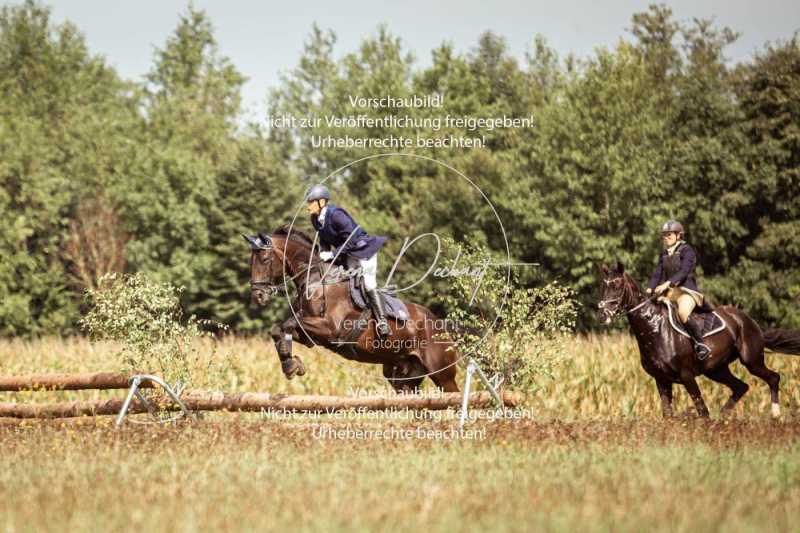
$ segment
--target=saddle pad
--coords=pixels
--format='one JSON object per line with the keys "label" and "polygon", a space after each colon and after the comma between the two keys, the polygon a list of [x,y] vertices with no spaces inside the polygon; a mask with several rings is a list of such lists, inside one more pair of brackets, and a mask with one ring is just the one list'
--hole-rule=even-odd
{"label": "saddle pad", "polygon": [[[387,317],[404,321],[409,319],[409,312],[404,302],[395,296],[390,294],[380,288],[378,292],[384,302],[384,306]],[[361,289],[361,285],[358,281],[358,277],[350,277],[349,282],[350,293],[353,302],[358,308],[363,309],[368,308],[367,300]]]}
{"label": "saddle pad", "polygon": [[[694,322],[700,324],[700,330],[703,338],[711,336],[725,329],[726,325],[724,319],[715,311],[702,313],[693,312],[688,319]],[[674,305],[670,302],[666,302],[669,318],[670,325],[680,334],[690,338],[692,337],[677,317],[677,312]]]}

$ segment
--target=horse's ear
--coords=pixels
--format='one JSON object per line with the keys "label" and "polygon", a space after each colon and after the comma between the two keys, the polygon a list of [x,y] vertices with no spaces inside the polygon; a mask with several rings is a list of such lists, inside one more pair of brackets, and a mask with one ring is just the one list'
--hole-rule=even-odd
{"label": "horse's ear", "polygon": [[623,274],[624,272],[624,266],[622,262],[618,261],[616,266],[616,270],[619,274]]}
{"label": "horse's ear", "polygon": [[261,239],[262,243],[266,243],[270,241],[270,238],[265,235],[264,234],[259,232],[257,236]]}
{"label": "horse's ear", "polygon": [[245,234],[242,234],[242,237],[252,246],[256,245],[255,244],[254,239],[251,237]]}

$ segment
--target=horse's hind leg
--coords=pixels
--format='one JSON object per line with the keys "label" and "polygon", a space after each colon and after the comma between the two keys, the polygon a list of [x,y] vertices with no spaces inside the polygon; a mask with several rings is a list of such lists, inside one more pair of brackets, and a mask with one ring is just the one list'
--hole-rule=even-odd
{"label": "horse's hind leg", "polygon": [[741,359],[744,365],[750,373],[760,378],[767,383],[770,388],[771,394],[771,415],[776,418],[780,416],[779,391],[780,375],[767,367],[765,363],[763,349],[759,353],[747,358],[743,352]]}
{"label": "horse's hind leg", "polygon": [[[428,368],[429,376],[438,387],[445,392],[459,392],[459,388],[456,382],[456,377],[457,371],[455,358],[451,358],[446,350],[449,344],[439,343],[432,343],[424,347],[422,355],[424,360],[430,367]],[[451,363],[449,359],[453,359]]]}
{"label": "horse's hind leg", "polygon": [[416,357],[411,357],[395,363],[388,363],[383,365],[383,375],[389,382],[396,391],[406,393],[417,392],[425,376],[425,369]]}
{"label": "horse's hind leg", "polygon": [[722,408],[722,414],[726,413],[733,409],[737,402],[747,393],[749,386],[732,374],[728,366],[724,365],[706,373],[706,376],[719,383],[726,385],[732,392],[731,396],[727,401]]}
{"label": "horse's hind leg", "polygon": [[456,377],[457,369],[455,363],[446,368],[435,371],[430,375],[431,378],[437,386],[445,392],[459,392],[459,388],[456,382]]}
{"label": "horse's hind leg", "polygon": [[751,374],[758,377],[767,383],[771,392],[771,412],[773,417],[780,417],[779,392],[780,375],[767,367],[765,363],[764,352],[764,341],[758,325],[745,314],[742,318],[740,357],[743,364]]}

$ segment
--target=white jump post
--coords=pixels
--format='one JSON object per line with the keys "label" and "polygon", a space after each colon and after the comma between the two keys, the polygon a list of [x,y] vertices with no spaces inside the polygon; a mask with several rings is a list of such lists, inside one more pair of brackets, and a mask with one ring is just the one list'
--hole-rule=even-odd
{"label": "white jump post", "polygon": [[502,383],[502,377],[496,376],[494,379],[495,383],[492,383],[474,359],[470,357],[467,362],[466,375],[463,394],[460,418],[459,427],[463,428],[467,417],[469,401],[469,397],[472,381],[472,374],[477,373],[478,377],[490,394],[495,403],[498,407],[502,407],[504,404],[497,390]]}
{"label": "white jump post", "polygon": [[159,422],[164,423],[173,421],[184,416],[196,419],[196,417],[186,406],[180,397],[184,387],[179,383],[176,384],[175,390],[160,378],[156,376],[147,374],[139,374],[130,377],[130,387],[129,391],[117,417],[115,425],[118,427],[121,426],[129,409],[134,396],[146,407],[150,414],[157,418],[156,411],[142,394],[139,389],[142,384],[146,382],[152,383],[161,387],[181,410],[180,414],[167,420],[159,420]]}

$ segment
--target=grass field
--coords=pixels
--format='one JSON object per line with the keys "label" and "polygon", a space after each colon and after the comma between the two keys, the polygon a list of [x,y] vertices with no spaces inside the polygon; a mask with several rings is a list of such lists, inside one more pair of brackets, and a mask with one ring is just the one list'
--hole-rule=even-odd
{"label": "grass field", "polygon": [[[638,349],[633,338],[623,334],[576,336],[570,343],[570,355],[556,368],[553,377],[541,376],[539,389],[529,394],[528,404],[538,417],[577,420],[589,418],[654,417],[660,416],[660,405],[653,381],[640,367]],[[288,382],[283,376],[271,340],[231,338],[216,342],[218,352],[233,362],[233,367],[226,375],[221,387],[228,391],[257,391],[299,394],[345,394],[354,389],[382,389],[387,386],[378,366],[353,363],[323,349],[309,350],[296,344],[294,348],[303,360],[309,372],[303,377]],[[76,372],[113,371],[120,368],[120,362],[112,356],[119,347],[106,343],[91,343],[82,338],[0,341],[0,375],[45,372]],[[781,403],[785,413],[800,415],[800,357],[768,353],[767,364],[781,374]],[[747,373],[740,363],[731,366],[734,373],[752,387],[736,410],[739,416],[758,417],[769,412],[769,391],[767,385]],[[81,391],[50,393],[3,393],[6,401],[48,401],[119,396],[119,392]],[[715,414],[730,394],[724,387],[702,377],[697,379],[711,412]],[[682,387],[676,387],[676,409],[691,410],[691,402]]]}
{"label": "grass field", "polygon": [[[107,419],[0,425],[0,527],[7,531],[148,529],[182,531],[214,529],[229,530],[466,530],[533,531],[537,530],[796,531],[800,507],[800,357],[769,355],[769,364],[782,374],[783,419],[769,420],[767,386],[735,369],[753,387],[731,419],[720,420],[716,412],[728,393],[703,378],[700,383],[715,420],[703,421],[684,416],[669,422],[660,420],[655,389],[640,367],[634,343],[625,335],[574,338],[572,354],[527,400],[524,418],[511,421],[474,421],[467,439],[437,438],[454,425],[452,420],[297,418],[279,421],[254,414],[213,414],[202,422],[175,427],[131,426],[115,431]],[[237,362],[226,378],[228,390],[345,394],[353,388],[382,388],[378,369],[351,364],[325,351],[302,351],[309,372],[302,380],[284,381],[271,345],[255,340],[229,339],[218,346]],[[11,341],[0,344],[0,373],[116,370],[112,345],[91,345],[82,339]],[[69,392],[3,393],[3,402],[120,396],[121,392]],[[411,438],[355,438],[358,431],[410,432]],[[320,426],[351,432],[350,438],[320,438]],[[690,411],[686,393],[678,391],[678,410]]]}

